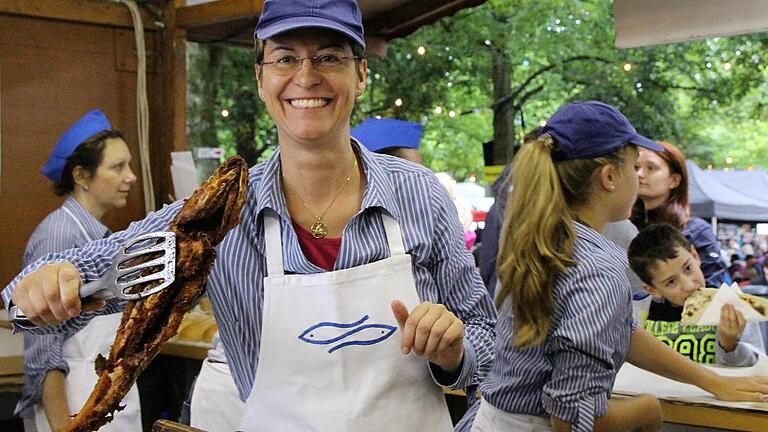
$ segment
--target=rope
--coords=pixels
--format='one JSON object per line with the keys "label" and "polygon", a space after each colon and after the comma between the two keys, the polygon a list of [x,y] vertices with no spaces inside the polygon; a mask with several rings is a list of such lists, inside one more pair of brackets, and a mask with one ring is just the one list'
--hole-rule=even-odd
{"label": "rope", "polygon": [[150,166],[149,147],[149,120],[148,103],[146,85],[146,52],[143,25],[139,8],[134,0],[113,0],[126,5],[131,13],[133,23],[136,42],[138,66],[137,71],[137,119],[139,148],[142,173],[145,209],[147,213],[155,210],[155,196]]}

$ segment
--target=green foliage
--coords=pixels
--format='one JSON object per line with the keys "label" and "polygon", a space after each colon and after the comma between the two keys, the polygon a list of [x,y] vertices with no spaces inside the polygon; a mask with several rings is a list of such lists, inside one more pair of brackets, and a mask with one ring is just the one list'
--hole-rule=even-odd
{"label": "green foliage", "polygon": [[[724,167],[726,156],[733,159],[732,167],[768,167],[768,34],[758,34],[628,50],[615,49],[611,0],[489,0],[481,6],[461,11],[407,37],[390,41],[386,59],[369,58],[368,88],[353,113],[352,125],[372,116],[392,117],[421,122],[426,129],[420,152],[425,165],[436,171],[447,171],[460,181],[474,173],[481,174],[483,167],[482,144],[494,139],[494,88],[500,89],[502,83],[494,81],[494,64],[508,64],[509,92],[503,100],[513,108],[513,126],[516,139],[552,114],[560,106],[572,100],[598,99],[618,106],[644,135],[676,143],[701,166]],[[213,105],[196,103],[205,98],[190,97],[190,134],[202,137],[212,121],[217,132],[215,140],[229,152],[249,152],[251,164],[266,157],[276,145],[276,132],[255,92],[252,51],[230,48],[222,54]],[[190,93],[203,93],[215,70],[208,59],[189,63],[205,73],[190,69]],[[206,117],[201,111],[215,110],[216,115]],[[229,118],[220,116],[221,109],[229,110]],[[203,84],[194,89],[196,80],[201,79]]]}
{"label": "green foliage", "polygon": [[[492,63],[495,56],[502,56],[509,64],[512,93],[519,90],[518,101],[529,91],[533,95],[522,103],[515,117],[515,124],[524,131],[532,129],[563,104],[573,100],[599,99],[618,106],[644,135],[678,143],[698,164],[722,166],[727,155],[734,159],[734,167],[768,166],[765,127],[768,74],[766,52],[768,36],[761,34],[628,50],[615,49],[611,1],[490,0],[482,6],[463,11],[432,26],[425,27],[407,38],[391,41],[387,59],[370,61],[373,74],[368,104],[361,108],[363,112],[423,121],[427,132],[423,148],[426,164],[436,169],[447,169],[459,179],[482,168],[481,144],[493,138],[491,105],[493,101]],[[748,136],[749,144],[737,144],[725,131]],[[458,113],[472,113],[465,122],[462,114],[451,120],[446,114],[450,109]],[[397,96],[405,101],[399,108],[392,105]],[[423,57],[416,52],[421,45],[427,49]],[[433,110],[438,105],[443,108],[440,115]]]}

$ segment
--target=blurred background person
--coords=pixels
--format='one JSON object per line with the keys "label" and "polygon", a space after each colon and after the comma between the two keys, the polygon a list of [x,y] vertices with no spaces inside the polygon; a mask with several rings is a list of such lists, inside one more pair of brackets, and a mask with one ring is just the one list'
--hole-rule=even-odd
{"label": "blurred background person", "polygon": [[458,213],[458,217],[464,229],[464,242],[468,250],[472,250],[477,237],[476,233],[473,228],[473,222],[472,205],[464,198],[456,193],[456,182],[450,174],[443,172],[439,172],[434,174],[449,193],[448,194],[453,201]]}
{"label": "blurred background person", "polygon": [[[137,179],[130,167],[131,155],[120,131],[113,129],[104,113],[99,110],[92,110],[84,115],[59,138],[42,172],[53,184],[56,195],[65,197],[64,203],[41,222],[30,237],[23,256],[23,267],[48,254],[80,247],[93,240],[100,239],[110,234],[110,230],[100,221],[108,210],[125,207],[129,191]],[[16,413],[28,419],[33,416],[36,430],[42,432],[62,430],[69,422],[71,414],[76,413],[87,399],[96,381],[94,361],[98,353],[107,356],[121,318],[119,313],[94,318],[89,324],[78,332],[46,335],[25,334],[24,371],[24,386],[22,398],[16,408]],[[133,432],[141,430],[141,417],[138,392],[134,384],[124,401],[125,409],[115,414],[115,419],[99,430]],[[27,431],[32,428],[31,421],[26,419]]]}
{"label": "blurred background person", "polygon": [[685,157],[677,147],[669,143],[661,141],[659,143],[664,149],[663,153],[641,148],[636,167],[639,183],[638,196],[639,200],[631,219],[640,230],[651,223],[667,223],[682,231],[687,240],[694,246],[701,261],[701,268],[706,281],[706,286],[719,288],[722,283],[731,283],[726,266],[721,256],[711,225],[702,219],[690,215],[688,192],[688,175],[685,163]]}
{"label": "blurred background person", "polygon": [[385,119],[369,118],[351,130],[350,134],[368,149],[373,152],[392,155],[421,165],[419,150],[420,141],[423,135],[423,127],[417,123],[396,119]]}

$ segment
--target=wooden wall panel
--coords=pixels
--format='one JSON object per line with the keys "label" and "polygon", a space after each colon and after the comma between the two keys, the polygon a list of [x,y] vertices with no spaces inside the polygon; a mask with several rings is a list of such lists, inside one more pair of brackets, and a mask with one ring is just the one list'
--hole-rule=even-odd
{"label": "wooden wall panel", "polygon": [[[2,104],[2,179],[0,193],[0,288],[19,272],[24,247],[35,226],[51,211],[59,206],[63,200],[53,195],[50,182],[39,173],[59,135],[72,123],[88,110],[98,107],[106,113],[114,126],[124,131],[133,156],[132,168],[140,178],[140,171],[136,129],[136,78],[133,72],[116,70],[116,52],[116,40],[122,40],[117,33],[125,30],[107,26],[4,15],[0,15],[0,57]],[[141,179],[132,190],[126,209],[106,213],[104,222],[113,230],[123,229],[130,221],[142,218],[144,214]],[[159,78],[151,74],[148,78],[148,91],[150,99],[150,143],[157,143],[160,132],[157,103]],[[150,49],[158,35],[154,32],[147,32]]]}

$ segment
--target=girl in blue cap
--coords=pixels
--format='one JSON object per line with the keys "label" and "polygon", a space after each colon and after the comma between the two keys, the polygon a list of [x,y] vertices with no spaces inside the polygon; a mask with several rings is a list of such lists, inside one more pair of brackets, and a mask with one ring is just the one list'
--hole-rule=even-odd
{"label": "girl in blue cap", "polygon": [[626,253],[600,233],[608,222],[626,219],[636,198],[638,186],[635,167],[639,146],[659,152],[660,146],[639,134],[616,108],[596,101],[567,104],[549,119],[538,140],[525,144],[513,163],[513,189],[508,206],[499,255],[500,292],[497,297],[498,317],[495,364],[481,387],[483,401],[472,408],[458,429],[468,429],[474,415],[473,431],[590,431],[657,430],[661,425],[660,403],[649,394],[623,400],[610,400],[614,377],[624,361],[679,381],[695,384],[725,400],[766,400],[768,378],[722,378],[677,354],[633,323]]}
{"label": "girl in blue cap", "polygon": [[[130,167],[131,155],[120,131],[113,129],[105,115],[100,110],[93,110],[84,115],[60,137],[42,172],[52,182],[56,195],[65,197],[64,203],[41,222],[30,237],[23,258],[24,267],[45,255],[83,246],[91,240],[102,239],[110,230],[100,221],[106,211],[126,206],[128,193],[137,179]],[[96,318],[80,331],[46,335],[25,334],[24,370],[25,388],[15,411],[25,416],[33,415],[38,432],[62,430],[88,397],[97,378],[94,372],[94,360],[98,353],[107,355],[121,316],[116,314]],[[142,429],[138,394],[135,385],[124,400],[126,409],[116,414],[115,420],[101,430],[107,431],[134,431]]]}

